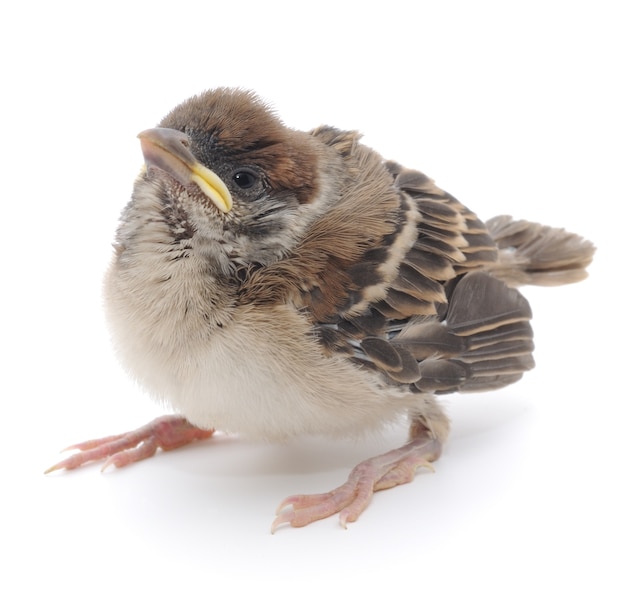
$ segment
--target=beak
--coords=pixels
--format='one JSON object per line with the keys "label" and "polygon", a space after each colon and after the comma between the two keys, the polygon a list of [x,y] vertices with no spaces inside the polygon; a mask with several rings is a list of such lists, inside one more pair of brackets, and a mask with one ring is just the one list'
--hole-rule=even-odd
{"label": "beak", "polygon": [[228,189],[219,176],[198,162],[189,148],[190,142],[188,136],[177,130],[166,128],[153,128],[142,132],[137,136],[140,140],[143,154],[147,166],[154,166],[168,173],[184,187],[194,182],[219,210],[226,213],[232,209],[232,198]]}

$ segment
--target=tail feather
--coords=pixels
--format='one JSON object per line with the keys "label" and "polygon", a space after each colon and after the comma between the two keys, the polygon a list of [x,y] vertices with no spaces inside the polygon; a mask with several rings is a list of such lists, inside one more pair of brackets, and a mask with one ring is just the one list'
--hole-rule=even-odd
{"label": "tail feather", "polygon": [[528,284],[544,286],[555,286],[582,281],[587,275],[586,268],[591,262],[596,248],[591,242],[577,235],[564,230],[522,220],[514,220],[511,216],[503,215],[488,220],[486,224],[499,250],[498,260],[488,267],[493,275],[510,285],[515,286]]}

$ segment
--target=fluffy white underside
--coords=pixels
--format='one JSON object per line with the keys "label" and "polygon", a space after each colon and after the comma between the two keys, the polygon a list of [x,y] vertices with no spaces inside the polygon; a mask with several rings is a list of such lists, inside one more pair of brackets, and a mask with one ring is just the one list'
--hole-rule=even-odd
{"label": "fluffy white underside", "polygon": [[[123,365],[157,400],[165,402],[197,426],[239,433],[256,438],[283,440],[302,433],[333,435],[359,434],[379,427],[404,413],[420,399],[415,395],[379,384],[378,377],[339,356],[327,357],[311,334],[309,322],[291,306],[272,307],[271,312],[257,306],[239,307],[232,311],[232,318],[213,330],[200,311],[193,309],[193,299],[187,301],[185,310],[176,300],[177,291],[193,297],[195,288],[181,286],[173,279],[166,285],[153,266],[154,280],[120,276],[119,270],[112,269],[106,279],[107,312],[114,342]],[[193,258],[170,266],[194,268]],[[202,279],[201,275],[184,275],[186,279]]]}

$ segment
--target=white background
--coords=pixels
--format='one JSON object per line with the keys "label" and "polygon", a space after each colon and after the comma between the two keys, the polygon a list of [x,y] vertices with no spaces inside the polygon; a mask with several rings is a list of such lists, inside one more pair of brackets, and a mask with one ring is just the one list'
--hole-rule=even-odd
{"label": "white background", "polygon": [[[339,593],[340,589],[439,594],[475,591],[483,594],[564,593],[623,594],[625,545],[623,252],[625,184],[624,20],[619,2],[309,2],[152,2],[33,2],[2,9],[2,186],[2,444],[1,541],[4,545],[0,590],[7,594],[214,593]],[[405,428],[357,444],[305,439],[286,446],[258,445],[227,437],[158,456],[129,468],[99,473],[97,464],[72,473],[42,474],[68,443],[132,429],[162,412],[117,367],[101,313],[100,286],[117,220],[142,161],[137,136],[190,94],[221,85],[253,88],[272,103],[288,125],[306,130],[322,123],[362,130],[365,142],[388,157],[424,171],[484,218],[504,212],[574,230],[594,240],[599,249],[588,280],[578,286],[525,291],[534,307],[537,368],[520,383],[493,394],[446,397],[454,429],[435,473],[421,473],[412,484],[377,494],[359,521],[343,531],[335,516],[303,529],[284,528],[270,536],[273,508],[289,493],[326,491],[340,484],[358,461],[403,443]]]}

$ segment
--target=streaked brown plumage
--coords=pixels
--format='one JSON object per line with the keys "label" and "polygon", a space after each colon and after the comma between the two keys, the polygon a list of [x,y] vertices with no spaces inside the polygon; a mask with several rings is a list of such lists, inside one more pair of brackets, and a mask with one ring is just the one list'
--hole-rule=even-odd
{"label": "streaked brown plumage", "polygon": [[408,414],[411,423],[409,442],[399,449],[359,464],[342,487],[324,495],[291,497],[284,502],[274,524],[289,523],[297,527],[340,511],[341,524],[357,519],[374,491],[412,480],[416,468],[437,459],[448,432],[448,421],[434,397],[439,393],[496,389],[516,381],[534,365],[530,306],[514,286],[524,283],[552,285],[581,280],[594,252],[591,243],[565,231],[501,216],[484,223],[477,216],[421,173],[384,160],[374,151],[360,144],[358,134],[323,126],[307,134],[286,128],[254,94],[220,88],[189,99],[171,112],[157,128],[140,134],[147,168],[139,177],[117,233],[116,254],[106,278],[107,314],[122,363],[156,398],[169,404],[180,416],[165,417],[134,432],[76,445],[81,451],[50,469],[71,468],[99,458],[119,466],[152,455],[157,447],[170,448],[211,435],[213,428],[271,440],[284,440],[303,433],[342,436],[370,431]]}

